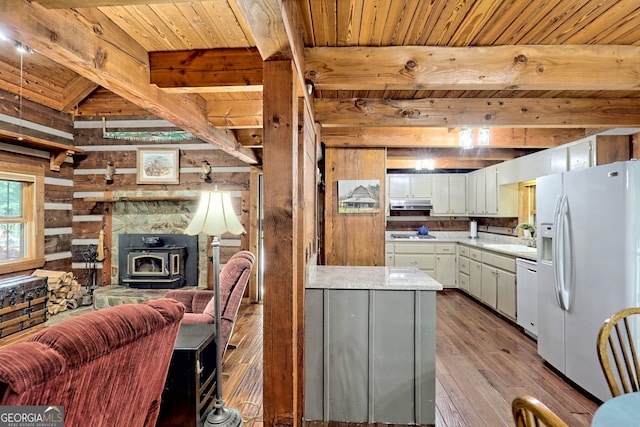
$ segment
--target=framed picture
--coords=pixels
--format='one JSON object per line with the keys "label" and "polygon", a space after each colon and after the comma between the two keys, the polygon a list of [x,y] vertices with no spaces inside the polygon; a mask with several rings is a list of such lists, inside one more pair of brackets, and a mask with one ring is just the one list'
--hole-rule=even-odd
{"label": "framed picture", "polygon": [[137,151],[137,184],[179,184],[179,149],[165,149],[139,148]]}
{"label": "framed picture", "polygon": [[380,211],[380,180],[340,180],[338,183],[338,213],[345,214],[353,214],[376,213]]}

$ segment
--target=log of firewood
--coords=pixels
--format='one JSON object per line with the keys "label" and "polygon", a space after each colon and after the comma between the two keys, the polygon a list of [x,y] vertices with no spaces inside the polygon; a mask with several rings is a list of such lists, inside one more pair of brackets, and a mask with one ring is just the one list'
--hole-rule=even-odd
{"label": "log of firewood", "polygon": [[67,308],[70,310],[77,308],[78,306],[79,305],[77,300],[75,299],[70,299],[68,300],[67,301]]}

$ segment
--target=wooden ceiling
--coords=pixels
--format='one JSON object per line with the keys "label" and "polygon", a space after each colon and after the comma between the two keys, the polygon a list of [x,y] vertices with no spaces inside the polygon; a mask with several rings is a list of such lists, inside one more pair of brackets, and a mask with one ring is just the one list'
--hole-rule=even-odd
{"label": "wooden ceiling", "polygon": [[[250,164],[260,163],[262,112],[262,60],[293,59],[298,71],[299,92],[312,106],[313,118],[322,125],[322,140],[327,146],[389,147],[389,167],[408,168],[416,157],[436,156],[438,168],[473,169],[573,140],[602,129],[640,127],[640,4],[633,1],[594,0],[462,1],[429,0],[219,0],[212,1],[64,0],[11,0],[0,3],[0,30],[9,40],[0,43],[0,89],[61,111],[94,116],[142,112],[166,119]],[[462,151],[457,144],[459,128],[491,127],[491,146]],[[33,53],[20,56],[14,47],[16,41],[31,47]],[[119,107],[113,101],[113,93],[123,99]]]}

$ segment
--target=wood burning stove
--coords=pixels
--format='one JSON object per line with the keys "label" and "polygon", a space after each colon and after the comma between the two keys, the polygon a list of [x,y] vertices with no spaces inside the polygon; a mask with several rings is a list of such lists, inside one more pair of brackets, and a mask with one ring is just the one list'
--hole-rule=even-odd
{"label": "wood burning stove", "polygon": [[190,285],[197,286],[197,236],[190,236],[179,234],[150,235],[146,234],[120,234],[119,239],[119,281],[121,285],[126,285],[133,288],[177,288]]}

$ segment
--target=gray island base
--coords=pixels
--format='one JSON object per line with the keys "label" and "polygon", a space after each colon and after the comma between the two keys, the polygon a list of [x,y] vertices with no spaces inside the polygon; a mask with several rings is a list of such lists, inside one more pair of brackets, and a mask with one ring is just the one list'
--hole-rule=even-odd
{"label": "gray island base", "polygon": [[305,324],[306,332],[305,419],[311,421],[371,424],[375,423],[435,425],[435,351],[436,293],[443,286],[418,268],[341,266],[309,266],[307,270]]}

